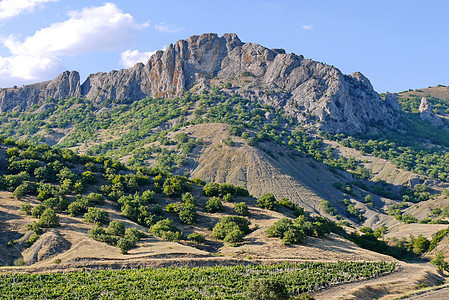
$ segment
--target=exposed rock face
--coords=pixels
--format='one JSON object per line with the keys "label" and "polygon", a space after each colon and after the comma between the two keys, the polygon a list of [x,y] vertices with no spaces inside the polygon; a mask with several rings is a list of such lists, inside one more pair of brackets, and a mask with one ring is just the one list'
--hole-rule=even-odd
{"label": "exposed rock face", "polygon": [[51,97],[56,99],[68,97],[77,97],[81,95],[80,88],[80,77],[78,72],[74,71],[71,72],[67,71],[58,76],[54,80],[25,86],[18,88],[12,88],[0,89],[0,112],[15,110],[22,111],[34,104],[39,103]]}
{"label": "exposed rock face", "polygon": [[420,105],[419,107],[420,117],[422,120],[430,122],[432,125],[438,127],[443,125],[443,121],[437,116],[433,113],[431,105],[428,101],[426,97],[422,97]]}
{"label": "exposed rock face", "polygon": [[387,93],[385,97],[385,100],[386,104],[393,108],[393,109],[397,111],[401,111],[402,110],[399,103],[398,99],[398,95],[396,93],[390,94],[392,93]]}
{"label": "exposed rock face", "polygon": [[287,114],[295,117],[304,124],[328,131],[353,133],[366,131],[369,124],[375,123],[385,126],[392,126],[395,121],[398,109],[394,101],[382,101],[380,97],[373,89],[368,79],[358,72],[348,75],[342,74],[337,68],[276,49],[268,49],[257,44],[242,43],[235,34],[226,34],[220,37],[215,34],[205,34],[180,41],[164,50],[156,52],[145,65],[140,63],[129,69],[90,75],[84,83],[80,85],[78,72],[65,72],[53,81],[27,86],[17,89],[0,89],[0,98],[1,110],[23,109],[48,97],[57,98],[82,95],[96,103],[112,98],[125,99],[132,101],[148,97],[164,97],[181,96],[187,90],[200,90],[231,83],[231,88],[224,91],[234,93],[253,100],[258,98],[265,103],[285,110]]}

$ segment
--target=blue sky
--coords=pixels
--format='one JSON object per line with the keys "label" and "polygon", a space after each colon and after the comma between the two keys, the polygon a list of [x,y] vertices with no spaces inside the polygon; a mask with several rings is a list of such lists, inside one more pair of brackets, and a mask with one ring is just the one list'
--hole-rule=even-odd
{"label": "blue sky", "polygon": [[287,51],[336,66],[345,74],[359,71],[369,78],[377,92],[396,92],[441,84],[449,85],[449,1],[388,1],[336,0],[306,1],[294,0],[201,1],[197,0],[181,1],[149,1],[112,0],[107,2],[87,0],[1,0],[0,8],[0,87],[27,84],[51,79],[64,70],[78,70],[84,80],[90,73],[105,72],[130,66],[140,60],[146,62],[151,53],[192,35],[213,32],[220,34],[236,32],[242,41],[257,43],[270,48],[283,48]]}

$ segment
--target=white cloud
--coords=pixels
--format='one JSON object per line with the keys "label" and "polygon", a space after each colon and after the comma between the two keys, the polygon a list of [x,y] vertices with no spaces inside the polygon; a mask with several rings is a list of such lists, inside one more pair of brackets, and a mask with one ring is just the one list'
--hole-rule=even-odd
{"label": "white cloud", "polygon": [[302,25],[302,27],[304,30],[308,30],[309,31],[315,29],[315,26],[312,24],[308,24],[310,25]]}
{"label": "white cloud", "polygon": [[4,87],[29,83],[41,78],[47,78],[47,76],[55,76],[64,70],[59,58],[55,57],[24,56],[20,55],[2,58],[4,57],[0,57],[0,85]]}
{"label": "white cloud", "polygon": [[60,0],[4,0],[0,2],[0,20],[4,20],[12,18],[19,15],[23,13],[29,13],[33,12],[35,8],[49,2],[57,2]]}
{"label": "white cloud", "polygon": [[32,36],[28,37],[22,42],[18,42],[14,36],[9,36],[4,43],[7,48],[15,55],[34,55],[38,54],[47,55],[78,55],[89,51],[108,50],[122,47],[130,42],[133,34],[148,26],[147,22],[143,24],[138,24],[130,14],[124,14],[114,3],[106,3],[102,6],[85,8],[79,11],[73,11],[69,12],[70,19],[64,22],[54,23],[49,27],[39,30]]}
{"label": "white cloud", "polygon": [[35,32],[35,34],[20,41],[12,34],[4,40],[4,45],[11,53],[11,57],[0,57],[0,85],[4,86],[9,81],[8,77],[21,78],[25,81],[36,80],[41,80],[48,77],[52,70],[59,70],[62,66],[61,58],[65,56],[74,56],[93,51],[100,51],[124,48],[131,42],[135,33],[149,26],[149,23],[138,24],[130,14],[124,13],[114,3],[106,3],[101,7],[89,7],[68,13],[69,19],[63,22],[55,23],[48,27]]}
{"label": "white cloud", "polygon": [[127,68],[134,66],[136,63],[141,62],[145,64],[147,63],[149,59],[155,52],[141,52],[137,50],[127,50],[121,53],[121,61],[120,61],[123,66]]}
{"label": "white cloud", "polygon": [[161,23],[154,25],[154,28],[159,31],[167,33],[175,33],[184,30],[184,28],[176,26],[177,25],[171,24],[166,24],[165,22],[161,22]]}

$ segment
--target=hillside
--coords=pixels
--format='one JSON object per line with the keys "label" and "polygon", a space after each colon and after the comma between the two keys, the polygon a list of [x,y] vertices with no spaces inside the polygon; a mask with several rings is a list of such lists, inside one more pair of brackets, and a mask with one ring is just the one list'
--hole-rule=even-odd
{"label": "hillside", "polygon": [[[442,86],[405,93],[378,95],[363,74],[344,75],[337,68],[277,49],[241,42],[235,34],[205,34],[180,41],[153,55],[147,64],[138,64],[130,69],[90,75],[83,84],[76,71],[66,72],[49,82],[0,90],[0,264],[4,266],[0,271],[40,272],[51,269],[142,267],[240,265],[266,263],[310,261],[400,261],[402,275],[416,273],[412,283],[403,286],[408,289],[425,282],[435,285],[441,278],[427,261],[449,252],[445,230],[449,223],[449,124],[446,116],[449,106]],[[392,279],[391,286],[398,285],[397,276]]]}

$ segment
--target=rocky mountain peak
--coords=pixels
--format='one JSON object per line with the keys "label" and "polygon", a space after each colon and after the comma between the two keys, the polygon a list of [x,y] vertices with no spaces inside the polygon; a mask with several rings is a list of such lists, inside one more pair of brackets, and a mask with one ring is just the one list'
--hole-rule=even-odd
{"label": "rocky mountain peak", "polygon": [[82,85],[79,81],[79,74],[75,72],[65,72],[52,81],[23,87],[16,90],[6,89],[0,90],[0,103],[2,111],[14,109],[24,110],[31,104],[37,103],[48,97],[61,98],[68,96],[83,96],[95,103],[100,103],[107,99],[124,99],[132,101],[148,97],[167,97],[182,96],[185,90],[199,91],[217,86],[229,94],[237,94],[244,97],[283,109],[285,113],[294,117],[308,127],[329,131],[350,133],[367,131],[370,124],[375,123],[390,126],[394,125],[398,109],[392,101],[382,101],[367,78],[358,72],[345,76],[335,67],[310,60],[294,54],[287,54],[281,49],[270,49],[254,43],[243,43],[236,34],[226,34],[220,37],[212,32],[171,43],[166,50],[156,52],[146,64],[139,63],[128,69],[90,75]]}

